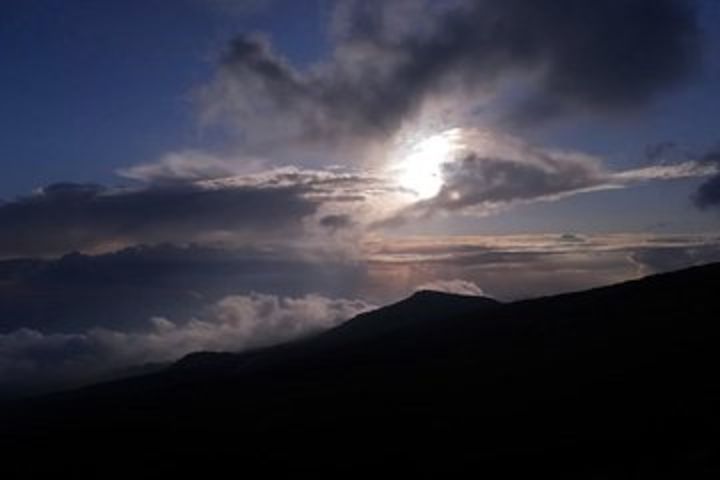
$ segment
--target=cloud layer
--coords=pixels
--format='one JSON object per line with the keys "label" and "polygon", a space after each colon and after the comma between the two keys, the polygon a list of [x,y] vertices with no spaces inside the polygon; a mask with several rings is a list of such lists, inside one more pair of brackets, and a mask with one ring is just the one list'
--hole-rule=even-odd
{"label": "cloud layer", "polygon": [[705,164],[717,169],[718,171],[715,175],[700,186],[694,197],[694,202],[698,207],[703,209],[712,208],[720,206],[720,149],[714,149],[705,153],[702,157],[700,161]]}
{"label": "cloud layer", "polygon": [[438,175],[442,180],[441,188],[435,196],[414,202],[378,223],[379,226],[390,226],[420,219],[442,213],[454,213],[488,215],[515,204],[557,200],[582,193],[601,190],[627,188],[651,181],[664,181],[716,175],[718,166],[706,161],[688,160],[627,170],[615,171],[608,169],[601,158],[575,151],[560,150],[533,146],[512,137],[471,129],[456,129],[457,135],[461,140],[458,147],[439,165]]}
{"label": "cloud layer", "polygon": [[482,287],[483,294],[502,300],[513,300],[597,287],[647,275],[711,262],[720,261],[720,237],[713,235],[689,235],[625,234],[598,235],[554,234],[530,234],[499,236],[419,236],[378,240],[367,245],[368,276],[365,294],[380,299],[385,295],[400,296],[421,286],[445,279],[461,279]]}
{"label": "cloud layer", "polygon": [[[612,170],[597,156],[537,146],[475,126],[502,120],[497,126],[527,126],[565,115],[627,113],[652,102],[661,93],[681,84],[696,72],[702,52],[695,0],[456,0],[441,2],[431,0],[333,1],[328,56],[312,66],[295,66],[262,34],[239,35],[227,46],[214,79],[197,92],[205,122],[229,125],[239,137],[240,153],[224,158],[195,149],[168,154],[154,164],[138,165],[117,172],[132,186],[111,187],[62,182],[0,204],[0,260],[0,282],[0,382],[71,381],[129,365],[171,360],[195,350],[239,350],[279,342],[328,328],[374,305],[398,299],[419,288],[511,299],[597,286],[667,269],[720,260],[720,240],[711,236],[597,235],[554,234],[505,237],[384,237],[393,226],[441,214],[487,215],[517,204],[552,201],[586,192],[628,187],[649,181],[708,176],[693,200],[701,209],[720,206],[719,154],[626,170]],[[394,174],[392,150],[408,136],[418,141],[451,129],[462,132],[462,147],[445,156],[419,155],[437,167],[437,195],[415,196]],[[294,165],[344,164],[344,168],[279,167],[288,157]],[[55,257],[73,251],[99,254],[95,256],[72,254],[53,260],[20,260],[16,257]],[[363,170],[350,169],[360,158]],[[662,157],[662,146],[650,155]]]}
{"label": "cloud layer", "polygon": [[277,343],[304,336],[330,328],[372,307],[368,304],[358,300],[330,299],[316,294],[297,298],[289,298],[253,293],[255,294],[228,296],[210,307],[203,317],[178,322],[159,317],[150,319],[150,329],[143,331],[125,331],[104,327],[100,327],[73,334],[46,334],[37,330],[23,329],[0,335],[0,384],[40,384],[51,381],[56,384],[87,380],[110,371],[147,363],[173,361],[188,353],[200,351],[238,351]]}
{"label": "cloud layer", "polygon": [[[0,334],[0,387],[59,386],[125,367],[150,362],[166,362],[196,350],[241,350],[284,341],[331,327],[375,305],[398,300],[422,288],[469,295],[485,295],[508,300],[600,286],[652,273],[720,260],[720,237],[705,235],[591,235],[557,234],[545,235],[374,238],[363,243],[363,258],[356,264],[335,264],[329,259],[303,261],[249,252],[169,247],[153,247],[97,256],[73,256],[49,262],[13,261],[0,262],[0,291],[5,309],[8,299],[26,298],[30,305],[47,305],[35,323],[25,320],[13,324],[14,313],[3,313]],[[68,311],[61,306],[63,297],[80,310]],[[255,287],[268,291],[295,293],[253,293]],[[78,320],[84,309],[87,319]]]}
{"label": "cloud layer", "polygon": [[524,95],[509,115],[523,123],[563,113],[581,111],[606,112],[627,111],[650,101],[660,92],[687,79],[697,68],[701,52],[694,0],[610,0],[579,3],[573,0],[559,0],[548,3],[534,0],[464,0],[442,3],[429,0],[393,0],[380,3],[354,0],[340,0],[335,9],[332,27],[334,48],[331,58],[309,70],[298,70],[273,49],[269,41],[261,36],[239,35],[229,46],[215,81],[201,93],[207,119],[223,119],[239,127],[248,142],[336,142],[340,140],[391,136],[433,101],[451,100],[466,106],[477,106],[498,92],[498,79],[531,78]]}
{"label": "cloud layer", "polygon": [[[136,244],[170,242],[178,243],[207,242],[228,240],[237,243],[283,238],[303,232],[310,217],[332,213],[332,206],[362,203],[366,199],[363,195],[382,188],[379,181],[358,175],[291,169],[278,169],[261,174],[197,181],[162,182],[130,188],[112,188],[95,185],[66,183],[50,185],[29,196],[0,204],[0,257],[62,254],[71,251],[104,251]],[[335,228],[343,226],[337,220],[325,220],[325,225]]]}

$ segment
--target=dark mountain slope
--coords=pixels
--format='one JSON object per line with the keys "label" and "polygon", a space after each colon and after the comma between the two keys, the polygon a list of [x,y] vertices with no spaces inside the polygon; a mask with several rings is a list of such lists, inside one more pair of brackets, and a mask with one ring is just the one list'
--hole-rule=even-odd
{"label": "dark mountain slope", "polygon": [[[401,345],[411,348],[422,347],[418,337],[428,330],[434,331],[452,327],[452,321],[459,316],[489,311],[503,304],[490,298],[450,294],[430,291],[419,291],[408,298],[395,304],[362,314],[331,330],[312,338],[244,354],[195,353],[175,364],[176,369],[213,372],[233,370],[251,359],[255,369],[260,358],[273,364],[288,364],[291,356],[305,368],[311,363],[319,363],[321,368],[326,368],[325,362],[330,354],[336,363],[342,358],[358,362],[358,357],[371,358],[385,350],[397,356]],[[394,344],[386,349],[388,341]]]}
{"label": "dark mountain slope", "polygon": [[461,474],[497,478],[550,474],[557,478],[715,478],[719,472],[720,378],[717,373],[720,338],[720,265],[711,265],[595,290],[504,305],[488,300],[423,293],[395,305],[359,317],[337,329],[311,339],[243,354],[196,354],[161,373],[39,399],[3,409],[1,447],[11,461],[8,472],[26,478],[57,471],[78,476],[193,473],[209,477],[230,471],[239,475],[312,473],[319,475],[363,474],[444,478]]}

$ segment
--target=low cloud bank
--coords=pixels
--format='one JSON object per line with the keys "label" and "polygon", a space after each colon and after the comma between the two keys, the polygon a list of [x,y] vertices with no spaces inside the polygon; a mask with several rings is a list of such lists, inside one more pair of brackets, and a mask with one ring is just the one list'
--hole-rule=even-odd
{"label": "low cloud bank", "polygon": [[141,364],[169,362],[195,351],[237,351],[279,343],[315,333],[335,326],[371,308],[371,304],[358,300],[332,299],[318,295],[309,295],[295,298],[254,293],[247,295],[229,296],[209,307],[205,316],[182,322],[160,317],[152,318],[146,331],[123,331],[110,328],[95,328],[79,333],[59,333],[45,334],[37,330],[21,329],[0,336],[0,384],[35,386],[45,383],[68,384],[94,378],[111,371]]}

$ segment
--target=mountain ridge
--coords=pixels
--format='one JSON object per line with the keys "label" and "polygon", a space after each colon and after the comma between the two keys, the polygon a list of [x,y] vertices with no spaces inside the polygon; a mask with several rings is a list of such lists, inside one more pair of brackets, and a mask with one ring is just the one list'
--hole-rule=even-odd
{"label": "mountain ridge", "polygon": [[[241,458],[248,471],[282,473],[304,470],[321,476],[374,471],[437,476],[474,472],[501,478],[544,472],[563,478],[629,476],[636,478],[691,478],[719,471],[720,383],[713,371],[720,358],[716,346],[720,338],[719,263],[585,291],[506,304],[474,298],[454,316],[415,308],[430,296],[423,293],[359,318],[367,321],[356,338],[357,327],[341,327],[311,338],[239,354],[198,354],[162,372],[29,402],[11,412],[2,447],[20,459],[65,438],[61,452],[81,448],[92,452],[96,468],[113,459],[111,453],[129,448],[138,457],[128,460],[127,471],[140,466],[158,473],[221,471]],[[426,322],[403,321],[397,312],[406,308],[428,314]],[[141,453],[154,448],[173,461],[168,464]],[[390,330],[375,328],[385,314],[395,322]],[[103,439],[105,450],[96,448],[88,439]],[[193,362],[213,359],[203,368],[194,368]],[[325,454],[320,458],[313,454],[319,447]]]}

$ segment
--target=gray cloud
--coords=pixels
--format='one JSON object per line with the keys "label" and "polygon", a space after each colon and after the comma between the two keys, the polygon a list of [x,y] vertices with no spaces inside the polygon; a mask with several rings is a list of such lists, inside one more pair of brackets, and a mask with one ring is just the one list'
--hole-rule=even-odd
{"label": "gray cloud", "polygon": [[318,213],[325,204],[339,203],[350,204],[364,201],[362,193],[372,188],[376,181],[362,176],[327,172],[313,172],[285,169],[253,176],[231,177],[214,180],[154,184],[133,188],[109,188],[100,186],[65,183],[47,186],[34,194],[0,205],[0,257],[60,254],[76,250],[88,251],[113,249],[134,244],[167,242],[184,243],[228,239],[260,240],[264,238],[282,238],[282,233],[299,232],[306,226],[304,220]]}
{"label": "gray cloud", "polygon": [[446,164],[444,168],[445,183],[438,196],[428,202],[432,207],[447,210],[459,210],[474,206],[532,200],[566,194],[604,185],[607,180],[599,165],[586,159],[540,153],[532,157],[532,161],[517,161],[507,158],[481,157],[476,154],[470,154],[456,162]]}
{"label": "gray cloud", "polygon": [[250,247],[220,249],[194,245],[186,246],[163,245],[134,247],[101,255],[70,254],[58,259],[0,261],[0,333],[7,333],[24,327],[49,333],[78,332],[98,327],[126,330],[142,328],[151,316],[185,317],[197,314],[208,304],[227,296],[242,292],[259,291],[280,296],[298,297],[320,292],[329,297],[355,296],[357,287],[365,276],[364,266],[356,261],[307,248],[299,250],[291,246],[264,244]]}
{"label": "gray cloud", "polygon": [[529,145],[510,137],[497,135],[487,135],[466,128],[463,135],[462,147],[454,152],[454,156],[443,163],[437,175],[442,178],[442,186],[435,196],[412,204],[375,223],[375,227],[388,227],[446,212],[457,212],[465,214],[487,215],[514,204],[556,200],[575,195],[592,191],[625,188],[651,181],[666,181],[714,175],[718,172],[717,167],[704,162],[689,160],[680,163],[662,164],[621,171],[612,171],[607,169],[600,158],[578,152],[548,149]]}
{"label": "gray cloud", "polygon": [[[397,300],[420,288],[468,294],[481,294],[509,300],[582,289],[623,281],[642,275],[720,260],[720,240],[716,236],[631,234],[589,235],[546,234],[540,235],[376,238],[364,246],[363,258],[343,265],[323,256],[313,259],[291,257],[290,252],[252,251],[228,251],[195,247],[142,247],[100,256],[74,255],[55,261],[0,261],[0,383],[72,382],[128,365],[170,360],[195,350],[238,350],[283,341],[335,325],[372,305]],[[19,302],[18,291],[27,303],[16,311],[27,312],[27,305],[47,306],[35,323],[12,313],[8,298]],[[79,310],[66,310],[61,300],[65,299]],[[88,320],[77,320],[86,308]]]}
{"label": "gray cloud", "polygon": [[306,71],[296,70],[261,37],[241,36],[234,40],[227,51],[216,81],[202,92],[207,118],[225,118],[240,126],[249,139],[271,141],[281,135],[286,139],[335,141],[339,139],[393,135],[405,120],[411,119],[428,100],[451,92],[460,96],[464,105],[475,102],[476,94],[490,91],[500,77],[521,73],[534,79],[526,95],[512,114],[523,122],[569,111],[625,111],[647,103],[660,92],[686,79],[699,64],[700,46],[694,0],[610,0],[579,3],[573,0],[460,0],[443,4],[427,0],[395,0],[384,2],[338,1],[333,22],[335,48],[331,60]]}
{"label": "gray cloud", "polygon": [[664,169],[677,168],[683,165],[694,165],[697,171],[705,170],[703,176],[710,177],[698,187],[697,191],[692,196],[692,200],[696,207],[703,210],[714,208],[720,205],[720,146],[716,146],[699,153],[674,142],[663,142],[647,147],[646,154],[648,160],[658,166],[637,170],[641,172],[659,168]]}
{"label": "gray cloud", "polygon": [[328,215],[320,219],[320,225],[332,231],[333,231],[350,227],[353,223],[352,219],[349,215],[343,214],[337,214],[335,215]]}
{"label": "gray cloud", "polygon": [[560,241],[562,242],[573,243],[582,243],[586,241],[585,237],[584,237],[580,235],[569,233],[565,233],[560,236]]}
{"label": "gray cloud", "polygon": [[55,333],[49,334],[26,328],[0,335],[0,384],[21,384],[26,388],[51,382],[55,385],[71,382],[86,381],[113,370],[146,363],[169,362],[189,353],[200,351],[238,351],[282,342],[328,329],[373,307],[359,300],[332,299],[317,295],[292,298],[253,293],[226,297],[208,308],[203,317],[178,322],[159,317],[151,318],[149,328],[143,331],[125,331],[109,328],[96,328],[76,334]]}
{"label": "gray cloud", "polygon": [[395,298],[415,289],[417,285],[428,284],[447,278],[465,280],[481,286],[484,294],[503,300],[512,300],[596,287],[624,281],[644,275],[678,269],[720,260],[720,237],[704,235],[661,235],[640,234],[582,235],[583,242],[569,241],[562,234],[530,235],[392,238],[372,245],[368,252],[368,288],[372,289],[372,298]]}
{"label": "gray cloud", "polygon": [[[700,186],[693,198],[695,205],[702,209],[714,208],[720,206],[720,172],[715,175]],[[709,151],[702,156],[701,162],[715,167],[720,170],[720,148]]]}

